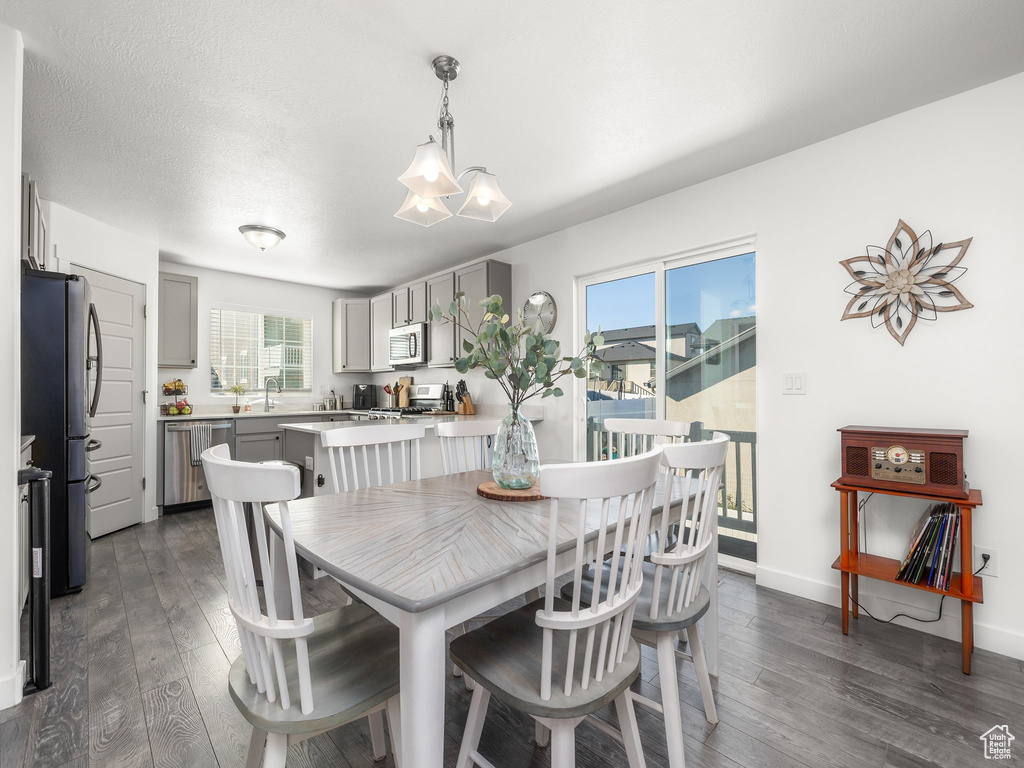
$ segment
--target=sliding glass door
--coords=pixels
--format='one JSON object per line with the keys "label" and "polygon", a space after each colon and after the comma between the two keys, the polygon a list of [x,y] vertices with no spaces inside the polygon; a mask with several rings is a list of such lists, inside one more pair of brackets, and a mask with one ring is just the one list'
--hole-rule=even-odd
{"label": "sliding glass door", "polygon": [[603,425],[605,418],[656,418],[657,406],[655,396],[658,365],[660,357],[657,350],[656,283],[654,271],[590,284],[585,289],[586,326],[592,333],[601,327],[604,343],[599,353],[606,365],[601,375],[587,378],[586,405],[586,458],[591,461],[618,457],[619,446],[604,433]]}
{"label": "sliding glass door", "polygon": [[631,270],[592,276],[580,281],[581,319],[591,332],[601,326],[604,343],[599,353],[607,364],[602,375],[586,379],[585,425],[578,434],[583,444],[578,455],[591,461],[618,458],[621,449],[603,429],[604,421],[610,417],[669,419],[691,423],[690,439],[708,439],[716,431],[728,433],[732,439],[724,480],[723,507],[719,516],[721,553],[756,561],[757,506],[756,501],[756,318],[755,254],[742,247],[643,265]]}
{"label": "sliding glass door", "polygon": [[732,439],[724,476],[725,510],[719,516],[721,553],[756,560],[756,323],[755,254],[749,253],[665,269],[665,415],[666,419],[690,422],[696,428],[690,433],[707,440],[715,431],[728,433]]}

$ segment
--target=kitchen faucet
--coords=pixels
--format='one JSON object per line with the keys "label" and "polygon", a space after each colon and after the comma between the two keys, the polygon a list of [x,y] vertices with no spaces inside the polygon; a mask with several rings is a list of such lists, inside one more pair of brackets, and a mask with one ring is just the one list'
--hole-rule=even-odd
{"label": "kitchen faucet", "polygon": [[277,389],[279,395],[282,391],[280,384],[277,378],[273,377],[268,377],[265,386],[265,413],[268,413],[272,411],[273,407],[269,397],[270,389],[270,382],[273,382]]}

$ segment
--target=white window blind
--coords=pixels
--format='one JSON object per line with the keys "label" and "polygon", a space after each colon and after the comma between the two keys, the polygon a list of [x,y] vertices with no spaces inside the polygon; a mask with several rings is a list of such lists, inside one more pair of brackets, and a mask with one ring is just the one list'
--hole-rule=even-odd
{"label": "white window blind", "polygon": [[214,308],[211,313],[211,391],[226,391],[239,384],[250,391],[262,390],[268,377],[275,377],[284,391],[311,392],[312,382],[311,319]]}

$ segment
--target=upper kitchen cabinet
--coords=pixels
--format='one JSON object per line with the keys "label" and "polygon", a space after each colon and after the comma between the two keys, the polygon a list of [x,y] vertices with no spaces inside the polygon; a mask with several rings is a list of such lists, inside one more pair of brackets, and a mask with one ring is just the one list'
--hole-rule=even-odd
{"label": "upper kitchen cabinet", "polygon": [[158,317],[158,366],[164,368],[196,368],[198,343],[198,282],[197,277],[160,272],[159,276]]}
{"label": "upper kitchen cabinet", "polygon": [[[466,309],[469,316],[468,327],[475,329],[483,318],[484,309],[479,302],[486,297],[497,294],[502,297],[505,311],[514,317],[514,309],[511,305],[512,287],[511,266],[505,263],[488,260],[455,270],[455,291],[464,293],[467,300]],[[459,328],[456,337],[456,356],[461,355],[463,331]]]}
{"label": "upper kitchen cabinet", "polygon": [[393,293],[390,292],[370,299],[371,353],[371,371],[389,371],[394,369],[389,365],[390,353],[390,332],[392,328],[393,308]]}
{"label": "upper kitchen cabinet", "polygon": [[23,173],[21,191],[21,258],[30,268],[43,270],[47,269],[47,257],[49,245],[48,228],[40,200],[38,186],[28,175]]}
{"label": "upper kitchen cabinet", "polygon": [[338,373],[361,372],[371,371],[371,337],[370,298],[344,298],[335,300],[332,304],[333,346],[333,372]]}
{"label": "upper kitchen cabinet", "polygon": [[418,282],[392,291],[392,326],[396,328],[405,326],[410,324],[427,322],[427,282]]}
{"label": "upper kitchen cabinet", "polygon": [[[434,367],[450,367],[454,365],[456,353],[455,348],[455,325],[445,321],[431,321],[428,330],[428,365]],[[427,301],[429,308],[438,305],[446,311],[455,296],[455,276],[453,272],[448,272],[430,279],[426,283]]]}

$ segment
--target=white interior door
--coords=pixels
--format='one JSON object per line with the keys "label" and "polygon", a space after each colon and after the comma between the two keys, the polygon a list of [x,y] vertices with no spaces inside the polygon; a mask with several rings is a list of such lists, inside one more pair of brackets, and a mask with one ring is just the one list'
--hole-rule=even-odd
{"label": "white interior door", "polygon": [[[145,286],[138,283],[73,265],[70,272],[83,275],[91,286],[92,302],[96,305],[103,345],[103,380],[96,414],[91,421],[90,438],[102,444],[88,454],[89,472],[101,481],[101,486],[88,496],[86,529],[92,539],[144,521],[144,411],[143,392],[145,385]],[[90,374],[90,392],[93,386],[94,369]]]}

